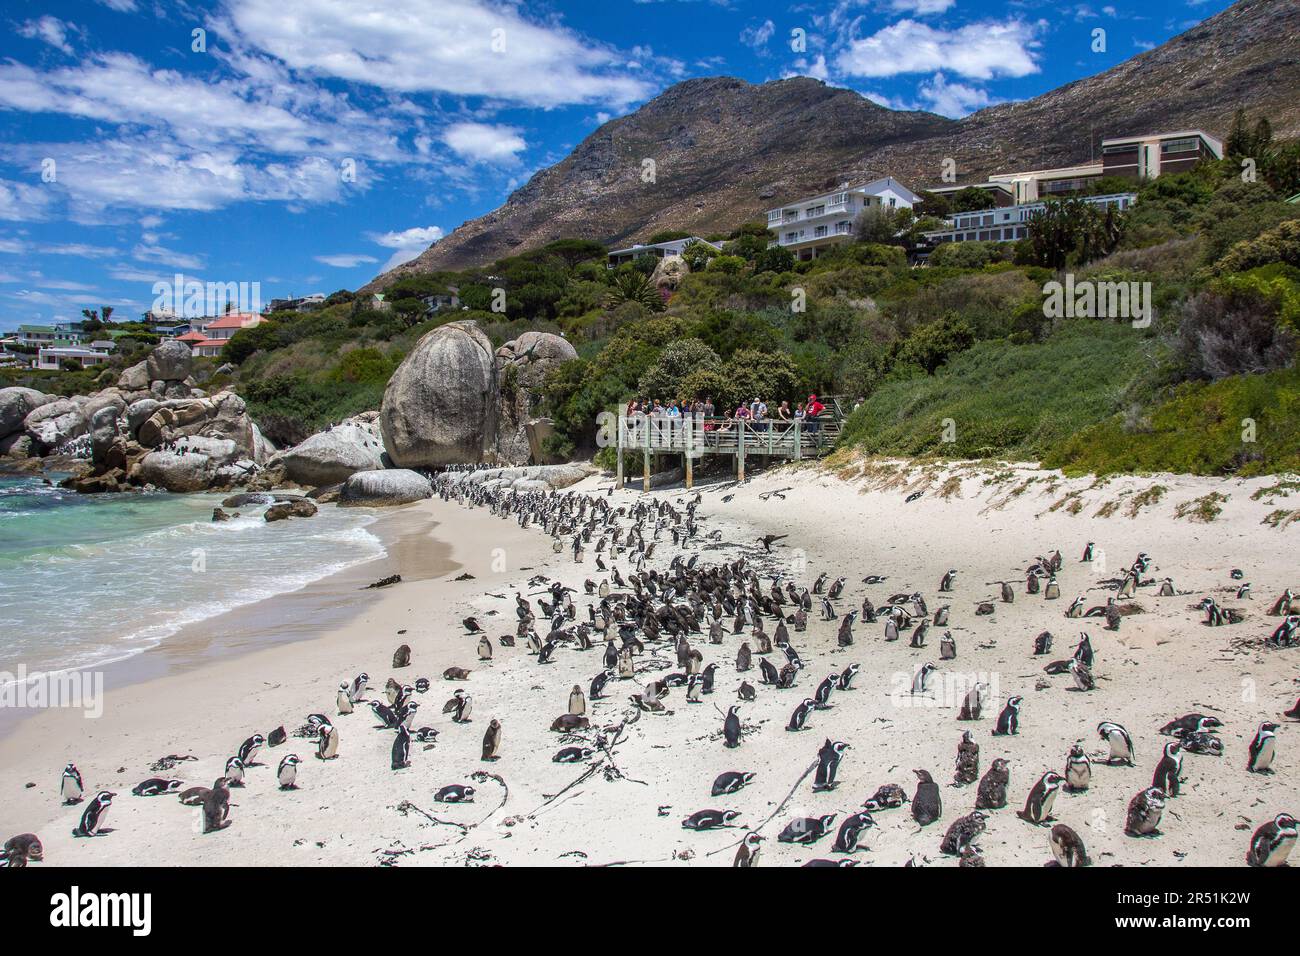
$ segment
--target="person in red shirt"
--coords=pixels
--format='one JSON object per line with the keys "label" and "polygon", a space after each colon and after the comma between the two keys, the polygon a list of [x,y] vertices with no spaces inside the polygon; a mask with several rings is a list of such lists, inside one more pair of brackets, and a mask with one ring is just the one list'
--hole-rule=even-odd
{"label": "person in red shirt", "polygon": [[805,424],[808,431],[818,431],[820,426],[819,417],[826,407],[819,402],[815,394],[811,394],[808,399],[805,411],[806,417]]}

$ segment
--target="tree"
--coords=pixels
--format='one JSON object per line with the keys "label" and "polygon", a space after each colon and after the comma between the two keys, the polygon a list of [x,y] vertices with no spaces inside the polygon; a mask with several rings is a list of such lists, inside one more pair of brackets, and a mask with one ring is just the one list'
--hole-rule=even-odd
{"label": "tree", "polygon": [[664,307],[663,299],[658,290],[649,280],[647,276],[637,271],[626,271],[616,276],[613,289],[607,295],[607,307],[614,308],[626,302],[634,302],[651,311],[662,311]]}
{"label": "tree", "polygon": [[873,243],[891,245],[899,243],[899,235],[903,227],[895,210],[879,205],[872,205],[859,214],[854,228],[857,240],[863,243]]}
{"label": "tree", "polygon": [[788,272],[794,268],[795,258],[788,248],[777,246],[772,246],[758,253],[754,260],[754,273],[768,272],[779,273]]}
{"label": "tree", "polygon": [[681,257],[691,271],[696,272],[707,268],[709,261],[718,255],[717,251],[703,242],[694,241],[687,244],[683,249]]}
{"label": "tree", "polygon": [[642,396],[664,398],[681,396],[683,381],[692,373],[698,371],[716,371],[721,369],[722,361],[714,350],[698,339],[681,339],[669,343],[662,351],[657,362],[638,381],[638,391]]}
{"label": "tree", "polygon": [[1028,226],[1029,238],[1037,264],[1059,270],[1070,264],[1083,264],[1111,253],[1116,249],[1123,234],[1124,219],[1113,204],[1102,211],[1095,205],[1080,199],[1049,200],[1042,211],[1031,219]]}

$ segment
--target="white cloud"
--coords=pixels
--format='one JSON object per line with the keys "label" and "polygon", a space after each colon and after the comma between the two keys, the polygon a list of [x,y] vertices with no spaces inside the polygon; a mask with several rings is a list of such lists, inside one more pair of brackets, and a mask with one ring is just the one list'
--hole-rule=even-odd
{"label": "white cloud", "polygon": [[918,88],[918,94],[932,112],[952,118],[959,118],[979,109],[992,105],[995,101],[983,90],[969,85],[948,82],[942,73],[936,73],[930,80],[922,83]]}
{"label": "white cloud", "polygon": [[619,52],[581,36],[553,22],[539,23],[526,19],[515,5],[496,5],[482,0],[257,0],[229,0],[229,23],[243,41],[277,58],[293,69],[357,82],[396,92],[442,92],[456,95],[493,97],[523,104],[546,107],[578,103],[629,103],[652,94],[654,86],[627,70]]}
{"label": "white cloud", "polygon": [[116,11],[127,13],[135,12],[137,8],[136,0],[96,0],[102,5]]}
{"label": "white cloud", "polygon": [[183,270],[194,270],[203,268],[204,263],[200,257],[191,255],[156,245],[147,245],[142,243],[136,245],[132,251],[132,257],[138,261],[147,262],[154,262],[171,268]]}
{"label": "white cloud", "polygon": [[66,39],[71,25],[52,16],[47,15],[33,21],[27,21],[18,28],[19,34],[27,38],[39,39],[66,54],[73,55],[73,49]]}
{"label": "white cloud", "polygon": [[113,247],[98,246],[84,243],[66,243],[40,246],[38,251],[42,254],[53,255],[65,255],[83,258],[105,258],[119,255],[119,250]]}
{"label": "white cloud", "polygon": [[802,57],[796,59],[793,64],[793,69],[782,73],[782,79],[796,76],[806,76],[825,81],[829,80],[829,72],[824,54],[818,54],[810,61]]}
{"label": "white cloud", "polygon": [[459,155],[478,162],[499,163],[510,163],[518,160],[518,154],[524,150],[527,144],[516,127],[470,122],[458,122],[447,128],[442,137],[444,143]]}
{"label": "white cloud", "polygon": [[412,227],[404,231],[370,235],[369,238],[378,245],[395,250],[388,260],[381,268],[381,272],[385,272],[416,257],[431,245],[441,239],[445,233],[439,226]]}
{"label": "white cloud", "polygon": [[0,220],[21,221],[45,219],[48,215],[54,200],[53,194],[50,189],[29,184],[0,179]]}
{"label": "white cloud", "polygon": [[322,255],[314,257],[317,262],[337,268],[353,268],[358,265],[378,262],[378,259],[372,256],[363,254],[343,254]]}
{"label": "white cloud", "polygon": [[911,13],[919,15],[930,15],[943,13],[950,9],[955,4],[956,0],[890,0],[890,9],[895,12],[904,13]]}
{"label": "white cloud", "polygon": [[769,19],[756,26],[752,25],[748,26],[741,31],[739,38],[741,43],[752,48],[757,52],[765,52],[767,45],[775,31],[775,23]]}
{"label": "white cloud", "polygon": [[1021,77],[1039,71],[1034,52],[1042,26],[1019,21],[974,23],[952,30],[937,29],[906,18],[868,37],[852,40],[836,59],[836,66],[843,72],[853,76],[886,77],[909,73],[930,72],[943,69],[968,77],[985,80],[1000,76]]}

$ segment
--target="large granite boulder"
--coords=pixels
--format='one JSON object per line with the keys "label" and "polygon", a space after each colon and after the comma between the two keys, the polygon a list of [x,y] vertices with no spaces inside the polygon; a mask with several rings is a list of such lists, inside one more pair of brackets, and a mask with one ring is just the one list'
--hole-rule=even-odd
{"label": "large granite boulder", "polygon": [[131,392],[139,392],[149,390],[152,381],[148,369],[148,360],[141,362],[126,369],[120,375],[117,383],[119,388]]}
{"label": "large granite boulder", "polygon": [[275,461],[282,464],[289,479],[303,486],[316,487],[341,483],[356,472],[383,469],[384,444],[376,415],[369,415],[347,420],[324,431],[311,436],[303,442],[275,456]]}
{"label": "large granite boulder", "polygon": [[498,460],[514,464],[526,464],[532,457],[526,428],[546,373],[559,365],[578,357],[575,348],[563,337],[547,332],[528,331],[498,349],[495,356],[499,389],[499,404],[497,417],[496,446]]}
{"label": "large granite boulder", "polygon": [[345,480],[340,492],[339,505],[389,506],[406,504],[432,497],[432,485],[428,479],[416,472],[408,469],[358,471]]}
{"label": "large granite boulder", "polygon": [[392,462],[401,468],[430,467],[481,461],[495,434],[496,396],[494,357],[491,342],[472,321],[457,321],[439,327],[424,335],[389,380],[381,407],[380,420],[384,446]]}
{"label": "large granite boulder", "polygon": [[23,423],[25,432],[44,455],[72,439],[86,434],[89,429],[89,422],[79,404],[69,399],[58,399],[52,402],[39,406],[28,414]]}
{"label": "large granite boulder", "polygon": [[23,387],[10,387],[0,389],[0,438],[5,438],[23,429],[25,420],[36,408],[49,404],[55,400],[54,396],[48,396],[34,389]]}
{"label": "large granite boulder", "polygon": [[167,491],[184,493],[203,491],[211,485],[215,468],[212,459],[196,450],[180,452],[171,450],[149,452],[135,465],[131,477],[139,484],[150,484]]}
{"label": "large granite boulder", "polygon": [[156,401],[148,398],[132,405],[132,417],[150,407],[155,410],[135,427],[137,440],[146,447],[154,448],[183,437],[198,436],[230,440],[238,447],[240,456],[260,464],[266,460],[272,450],[248,415],[244,401],[233,392],[224,391],[205,398],[185,398],[160,401],[154,406],[144,406],[143,402]]}
{"label": "large granite boulder", "polygon": [[156,381],[171,382],[181,382],[190,376],[193,366],[192,350],[185,343],[172,339],[163,342],[152,350],[146,361],[146,372],[151,383]]}

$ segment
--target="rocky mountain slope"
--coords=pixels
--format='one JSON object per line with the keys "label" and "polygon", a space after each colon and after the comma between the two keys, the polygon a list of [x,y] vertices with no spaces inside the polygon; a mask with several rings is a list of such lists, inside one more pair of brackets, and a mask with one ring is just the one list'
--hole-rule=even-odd
{"label": "rocky mountain slope", "polygon": [[[890,173],[915,189],[936,184],[944,158],[956,159],[961,181],[977,181],[991,172],[1088,161],[1105,136],[1196,127],[1224,135],[1238,107],[1269,116],[1278,135],[1300,134],[1300,4],[1287,0],[1244,0],[1196,27],[1105,72],[1023,102],[992,107],[955,122],[929,113],[888,111],[853,92],[803,77],[755,85],[733,78],[692,79],[673,86],[635,112],[602,125],[561,162],[538,173],[495,211],[466,223],[412,261],[379,278],[366,288],[377,288],[403,273],[469,268],[561,238],[578,237],[613,243],[637,241],[665,228],[707,233],[729,230],[787,199]],[[654,182],[642,178],[645,159],[655,160]]]}

